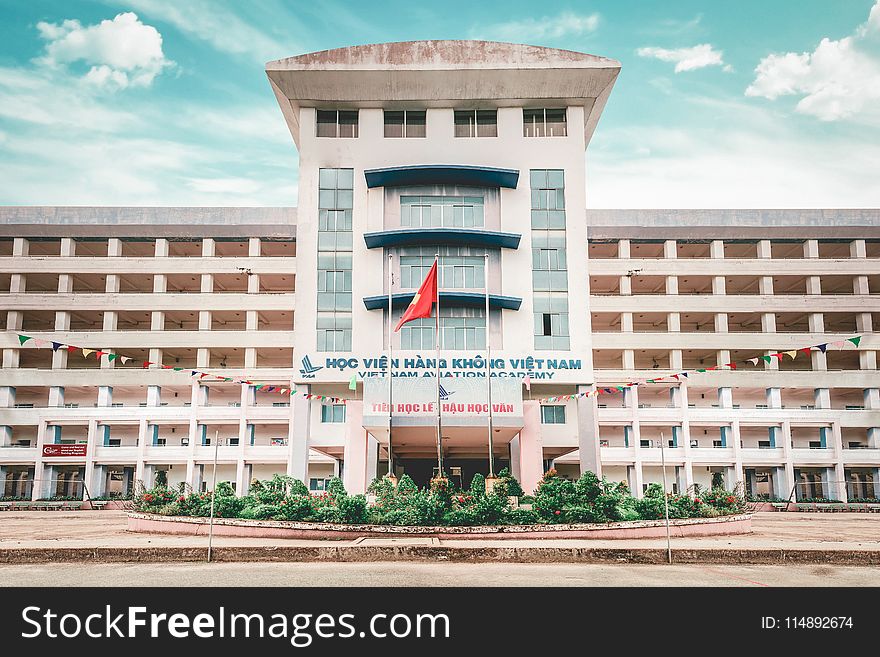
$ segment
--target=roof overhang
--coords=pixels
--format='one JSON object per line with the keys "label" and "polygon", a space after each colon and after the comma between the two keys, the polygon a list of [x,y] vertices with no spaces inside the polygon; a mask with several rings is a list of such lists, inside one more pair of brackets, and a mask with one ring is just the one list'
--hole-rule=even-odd
{"label": "roof overhang", "polygon": [[268,62],[266,72],[295,141],[299,143],[299,109],[303,107],[401,108],[412,107],[496,107],[565,105],[584,107],[585,140],[589,142],[620,69],[620,63],[611,59],[567,50],[488,41],[439,40],[375,44],[322,51]]}
{"label": "roof overhang", "polygon": [[463,228],[406,228],[364,233],[365,245],[370,249],[375,248],[409,246],[432,245],[478,246],[489,248],[497,248],[518,249],[522,234],[505,232]]}
{"label": "roof overhang", "polygon": [[519,178],[519,170],[492,167],[463,165],[413,165],[364,170],[367,188],[399,186],[438,185],[459,185],[479,187],[501,187],[515,189]]}
{"label": "roof overhang", "polygon": [[[441,306],[472,307],[485,307],[486,295],[482,293],[443,291],[439,292]],[[513,310],[519,310],[523,298],[509,296],[489,294],[489,308]],[[367,310],[378,310],[388,307],[388,298],[385,294],[376,296],[364,297],[363,301]],[[407,306],[411,301],[415,292],[392,294],[392,307],[400,307]]]}

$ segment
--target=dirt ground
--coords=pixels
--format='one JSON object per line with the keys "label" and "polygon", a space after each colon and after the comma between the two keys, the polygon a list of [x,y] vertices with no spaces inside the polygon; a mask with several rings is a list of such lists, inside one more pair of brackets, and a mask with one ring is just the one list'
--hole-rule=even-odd
{"label": "dirt ground", "polygon": [[[880,550],[880,514],[840,513],[835,514],[766,512],[756,514],[753,519],[753,533],[745,535],[686,538],[673,538],[673,548],[811,549]],[[104,511],[44,512],[27,511],[23,512],[0,512],[0,548],[52,547],[118,547],[205,546],[207,537],[175,536],[131,533],[127,531],[126,513],[119,511]],[[461,546],[506,546],[511,547],[534,546],[548,547],[561,546],[577,547],[644,548],[665,546],[665,539],[617,540],[517,540],[442,540],[442,545],[450,547]],[[312,546],[325,544],[346,545],[352,541],[327,541],[215,537],[214,544],[218,546],[265,546],[269,545]]]}

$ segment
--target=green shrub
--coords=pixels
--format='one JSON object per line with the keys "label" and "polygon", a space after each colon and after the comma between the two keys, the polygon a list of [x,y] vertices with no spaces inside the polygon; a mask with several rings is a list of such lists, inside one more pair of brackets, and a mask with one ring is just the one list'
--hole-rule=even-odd
{"label": "green shrub", "polygon": [[576,505],[577,501],[575,485],[569,480],[559,477],[555,470],[550,469],[543,477],[536,490],[535,499],[533,509],[543,521],[553,523],[565,522],[562,513],[565,507]]}
{"label": "green shrub", "polygon": [[498,474],[499,482],[496,483],[496,488],[500,484],[505,486],[504,492],[508,496],[522,497],[524,493],[519,481],[513,476],[508,468],[503,468]]}
{"label": "green shrub", "polygon": [[469,489],[472,495],[485,495],[486,487],[485,478],[482,474],[478,473],[473,476]]}
{"label": "green shrub", "polygon": [[505,514],[503,519],[504,524],[517,525],[525,525],[538,524],[540,519],[536,511],[519,508],[509,509]]}

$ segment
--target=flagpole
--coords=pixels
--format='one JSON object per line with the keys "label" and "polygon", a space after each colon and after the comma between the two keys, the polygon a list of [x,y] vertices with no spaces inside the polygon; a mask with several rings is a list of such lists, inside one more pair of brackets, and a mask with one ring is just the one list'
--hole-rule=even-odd
{"label": "flagpole", "polygon": [[392,444],[393,400],[393,371],[392,367],[393,351],[392,326],[392,290],[393,276],[392,272],[393,264],[393,254],[389,253],[388,256],[388,368],[388,395],[389,417],[388,446],[388,477],[393,477]]}
{"label": "flagpole", "polygon": [[666,473],[665,450],[665,439],[664,434],[661,430],[660,435],[660,448],[662,468],[663,493],[664,505],[665,526],[667,547],[667,555],[668,563],[672,564],[672,556],[670,536],[669,514],[667,493],[666,490],[667,486]]}
{"label": "flagpole", "polygon": [[441,345],[440,322],[440,286],[439,253],[435,253],[435,264],[437,280],[436,289],[436,315],[435,322],[436,364],[436,379],[437,387],[436,391],[437,401],[437,438],[438,478],[443,478],[442,435],[440,381],[440,349]]}
{"label": "flagpole", "polygon": [[217,465],[219,442],[219,430],[216,430],[214,440],[214,455],[213,464],[212,487],[209,520],[209,534],[207,556],[207,562],[210,563],[212,559],[212,545],[213,533],[214,515],[216,492],[216,485]]}
{"label": "flagpole", "polygon": [[494,468],[493,420],[491,381],[491,357],[490,334],[489,315],[490,311],[489,294],[489,283],[488,279],[489,267],[489,255],[487,251],[484,256],[485,260],[484,274],[485,294],[485,328],[487,357],[486,362],[487,395],[488,405],[488,441],[489,459],[488,463],[489,467],[488,480],[495,479]]}

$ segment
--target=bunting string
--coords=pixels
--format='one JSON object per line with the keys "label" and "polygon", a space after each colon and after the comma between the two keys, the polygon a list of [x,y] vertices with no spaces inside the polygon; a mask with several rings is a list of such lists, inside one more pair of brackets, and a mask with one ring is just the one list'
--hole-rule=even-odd
{"label": "bunting string", "polygon": [[578,393],[550,397],[536,400],[540,403],[558,402],[587,397],[621,393],[628,389],[642,385],[661,383],[673,383],[677,381],[688,380],[691,375],[722,370],[735,371],[748,363],[756,367],[761,361],[768,363],[781,361],[787,356],[793,360],[797,358],[798,354],[809,354],[813,351],[819,351],[824,354],[830,346],[841,350],[851,344],[855,349],[859,347],[862,336],[853,336],[845,339],[761,356],[711,367],[683,371],[668,375],[637,381],[632,381],[622,385],[607,387],[598,387],[592,390]]}
{"label": "bunting string", "polygon": [[[253,386],[255,390],[262,392],[272,392],[288,396],[292,396],[298,393],[297,388],[259,382],[241,378],[227,377],[195,369],[173,366],[151,361],[142,361],[125,355],[87,348],[20,334],[16,334],[21,347],[28,343],[31,347],[42,348],[52,348],[53,352],[63,349],[71,353],[80,352],[83,358],[88,358],[94,354],[95,358],[100,361],[104,357],[109,362],[118,361],[125,365],[132,362],[145,370],[152,367],[179,372],[188,372],[190,377],[195,378],[199,381],[244,384]],[[309,399],[315,399],[323,403],[346,404],[344,398],[303,393],[302,397]]]}

